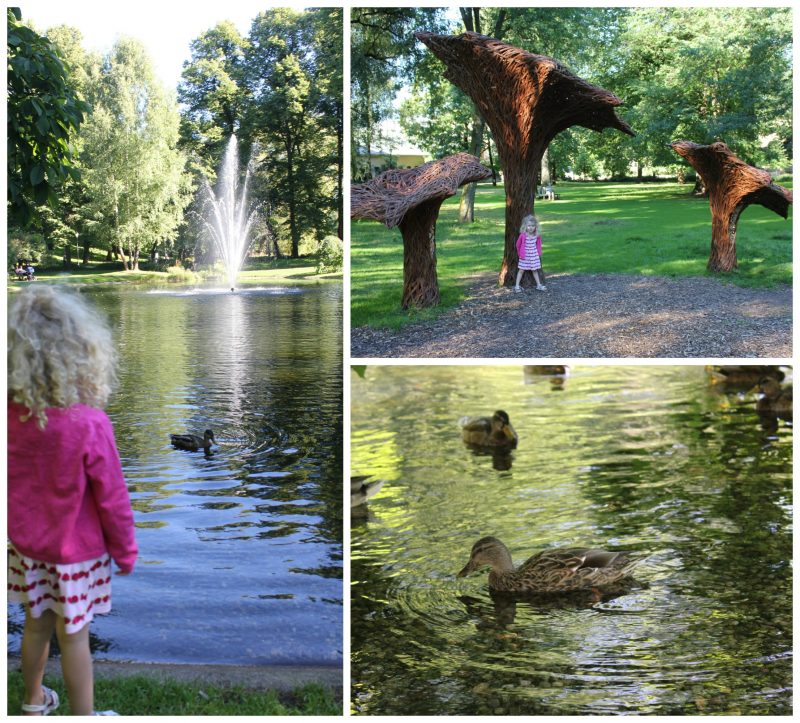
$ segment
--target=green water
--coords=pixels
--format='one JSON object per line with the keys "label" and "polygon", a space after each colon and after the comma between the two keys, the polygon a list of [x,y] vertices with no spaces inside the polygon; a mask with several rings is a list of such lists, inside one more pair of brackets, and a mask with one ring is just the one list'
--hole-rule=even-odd
{"label": "green water", "polygon": [[[724,393],[712,387],[702,366],[651,366],[576,366],[562,387],[541,376],[525,384],[521,367],[368,366],[365,378],[352,378],[352,473],[373,475],[388,481],[370,503],[369,517],[352,524],[352,706],[357,714],[791,714],[792,634],[791,557],[792,427],[786,421],[757,415],[752,393]],[[649,552],[630,589],[610,599],[562,599],[508,602],[491,598],[485,571],[460,580],[454,575],[468,560],[470,546],[484,534],[502,538],[517,563],[543,547],[586,545]],[[456,420],[464,414],[489,414],[497,408],[508,412],[521,441],[510,457],[475,454],[461,443]]]}

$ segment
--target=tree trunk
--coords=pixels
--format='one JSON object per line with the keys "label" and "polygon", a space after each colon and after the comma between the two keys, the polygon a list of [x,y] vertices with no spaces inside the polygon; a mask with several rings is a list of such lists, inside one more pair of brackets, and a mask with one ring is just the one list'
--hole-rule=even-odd
{"label": "tree trunk", "polygon": [[68,269],[72,266],[71,257],[71,246],[69,242],[65,242],[65,248],[63,260],[63,264],[64,268]]}
{"label": "tree trunk", "polygon": [[343,107],[337,105],[337,110],[339,114],[339,119],[336,124],[337,144],[337,184],[336,188],[337,200],[337,234],[340,239],[344,240],[343,179],[344,170],[343,139],[343,127],[342,120],[344,116]]}
{"label": "tree trunk", "polygon": [[740,214],[746,205],[740,203],[731,213],[729,220],[725,218],[724,214],[712,212],[712,238],[711,249],[707,269],[712,272],[729,272],[738,266],[735,241],[736,237],[736,227]]}
{"label": "tree trunk", "polygon": [[291,258],[299,258],[299,230],[297,227],[296,212],[295,181],[293,161],[293,144],[290,137],[286,144],[287,156],[287,184],[289,200],[289,222],[291,238]]}
{"label": "tree trunk", "polygon": [[83,247],[82,262],[82,266],[87,266],[89,262],[90,254],[90,247],[91,243],[90,238],[88,233],[84,235]]}
{"label": "tree trunk", "polygon": [[490,137],[487,144],[487,148],[489,157],[490,168],[492,173],[492,183],[493,187],[497,187],[497,175],[493,156],[492,151],[492,142]]}
{"label": "tree trunk", "polygon": [[[474,222],[474,203],[477,186],[477,182],[473,182],[465,185],[462,190],[459,212],[459,223],[470,223]],[[474,156],[480,159],[483,142],[485,123],[477,113],[473,113],[473,118],[472,133],[469,153]]]}
{"label": "tree trunk", "polygon": [[551,185],[552,181],[550,171],[550,167],[549,150],[546,148],[541,161],[541,168],[540,181],[541,185]]}
{"label": "tree trunk", "polygon": [[418,206],[404,217],[399,226],[403,237],[404,247],[404,285],[402,301],[402,308],[426,308],[438,304],[440,299],[436,266],[435,226],[443,199],[433,199]]}

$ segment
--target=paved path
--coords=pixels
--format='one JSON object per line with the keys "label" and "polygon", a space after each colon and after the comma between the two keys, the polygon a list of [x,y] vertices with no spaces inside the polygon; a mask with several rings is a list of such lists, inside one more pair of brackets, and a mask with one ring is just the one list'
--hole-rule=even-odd
{"label": "paved path", "polygon": [[[169,679],[184,682],[199,682],[223,686],[230,685],[240,685],[247,688],[288,692],[305,685],[315,683],[333,689],[337,696],[341,694],[343,684],[341,667],[331,666],[254,666],[124,662],[96,660],[94,664],[95,677],[99,679],[125,676],[129,677],[142,675],[162,680]],[[60,661],[51,658],[47,665],[46,673],[61,678]],[[8,655],[8,670],[20,668],[20,658]]]}

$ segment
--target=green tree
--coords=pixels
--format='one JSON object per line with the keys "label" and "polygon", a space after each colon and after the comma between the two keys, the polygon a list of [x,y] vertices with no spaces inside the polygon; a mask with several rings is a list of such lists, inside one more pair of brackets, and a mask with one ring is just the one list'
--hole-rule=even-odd
{"label": "green tree", "polygon": [[80,125],[89,107],[67,83],[68,70],[52,43],[21,22],[21,14],[18,8],[7,8],[8,50],[7,80],[8,182],[9,222],[24,225],[30,222],[36,204],[56,204],[58,187],[69,178],[77,179],[79,175],[74,163],[74,151],[70,144],[70,136]]}
{"label": "green tree", "polygon": [[248,41],[240,35],[233,23],[225,20],[202,34],[190,44],[191,58],[184,62],[181,81],[178,86],[178,100],[182,105],[180,130],[182,147],[202,159],[204,172],[213,178],[215,165],[223,153],[229,137],[239,129],[247,101],[246,92],[241,83]]}
{"label": "green tree", "polygon": [[392,115],[394,99],[403,79],[413,79],[416,66],[428,56],[412,34],[419,29],[435,32],[446,32],[450,25],[444,18],[444,10],[440,8],[359,8],[353,7],[351,12],[351,175],[356,179],[371,175],[369,159],[381,140],[380,123]]}
{"label": "green tree", "polygon": [[190,196],[184,156],[177,148],[179,118],[174,100],[155,79],[150,61],[143,46],[136,40],[120,38],[104,61],[102,71],[93,90],[94,110],[84,129],[84,159],[90,211],[97,235],[118,255],[126,269],[137,269],[141,251],[147,245],[169,242],[174,238]]}

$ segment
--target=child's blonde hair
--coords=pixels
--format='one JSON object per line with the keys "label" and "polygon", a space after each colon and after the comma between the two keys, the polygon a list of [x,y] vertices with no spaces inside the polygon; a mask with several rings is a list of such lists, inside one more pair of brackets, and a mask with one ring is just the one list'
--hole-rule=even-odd
{"label": "child's blonde hair", "polygon": [[535,215],[531,214],[524,217],[521,223],[520,229],[520,233],[526,233],[527,228],[530,226],[534,226],[534,233],[539,231],[539,223]]}
{"label": "child's blonde hair", "polygon": [[66,408],[78,403],[100,408],[105,406],[116,379],[116,357],[111,332],[105,320],[85,301],[77,295],[36,283],[21,291],[10,308],[8,318],[8,394],[10,399],[27,407],[31,411],[25,419],[35,416],[39,428],[44,429],[47,422],[46,407]]}

